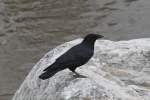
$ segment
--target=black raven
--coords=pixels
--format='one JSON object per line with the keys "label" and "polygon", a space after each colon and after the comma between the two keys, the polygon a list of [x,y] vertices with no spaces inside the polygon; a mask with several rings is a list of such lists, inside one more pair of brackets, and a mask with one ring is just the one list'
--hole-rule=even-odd
{"label": "black raven", "polygon": [[49,78],[56,74],[58,72],[67,68],[68,68],[73,72],[77,74],[75,71],[76,68],[88,62],[91,57],[93,56],[94,52],[94,44],[96,40],[96,39],[104,37],[102,35],[94,34],[88,34],[83,40],[81,43],[73,47],[66,52],[56,59],[56,61],[45,69],[43,71],[45,72],[43,73],[39,76],[39,78],[44,80]]}

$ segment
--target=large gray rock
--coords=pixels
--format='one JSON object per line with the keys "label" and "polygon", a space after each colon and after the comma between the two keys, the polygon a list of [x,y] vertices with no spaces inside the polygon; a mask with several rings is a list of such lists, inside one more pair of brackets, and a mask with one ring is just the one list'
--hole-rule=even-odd
{"label": "large gray rock", "polygon": [[[95,47],[95,54],[91,60],[86,64],[75,70],[82,75],[86,76],[88,78],[82,78],[76,77],[72,72],[67,69],[59,72],[54,76],[47,80],[40,80],[38,77],[47,66],[54,62],[57,57],[58,57],[67,50],[81,41],[81,38],[76,40],[72,41],[59,46],[54,49],[46,54],[34,67],[29,74],[23,83],[14,96],[12,100],[149,100],[150,96],[150,39],[139,39],[126,41],[122,41],[116,42],[105,40],[97,40]],[[80,51],[83,52],[85,51]]]}

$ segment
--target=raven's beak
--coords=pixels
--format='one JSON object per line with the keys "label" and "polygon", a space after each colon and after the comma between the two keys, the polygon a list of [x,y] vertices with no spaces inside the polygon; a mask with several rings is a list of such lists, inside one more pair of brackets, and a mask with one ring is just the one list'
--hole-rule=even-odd
{"label": "raven's beak", "polygon": [[104,36],[98,34],[97,37],[98,38],[103,38]]}

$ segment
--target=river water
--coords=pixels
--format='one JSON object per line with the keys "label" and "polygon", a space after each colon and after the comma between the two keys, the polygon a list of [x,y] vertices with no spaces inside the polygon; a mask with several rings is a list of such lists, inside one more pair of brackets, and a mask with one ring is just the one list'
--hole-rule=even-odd
{"label": "river water", "polygon": [[47,52],[56,46],[60,44],[74,39],[83,37],[89,33],[95,33],[104,35],[106,40],[107,39],[116,41],[121,40],[125,40],[137,38],[145,38],[150,37],[150,4],[150,0],[0,0],[0,100],[11,100],[12,96],[30,70],[37,61]]}

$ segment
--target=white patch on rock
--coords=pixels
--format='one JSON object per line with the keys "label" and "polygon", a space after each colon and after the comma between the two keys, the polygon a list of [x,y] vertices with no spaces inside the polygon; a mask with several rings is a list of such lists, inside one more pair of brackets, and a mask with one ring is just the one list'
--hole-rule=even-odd
{"label": "white patch on rock", "polygon": [[95,47],[95,53],[92,59],[86,64],[76,69],[76,71],[82,75],[86,76],[86,78],[80,78],[75,77],[73,73],[67,69],[59,72],[54,76],[47,80],[40,80],[38,77],[46,67],[54,62],[57,57],[58,57],[70,48],[75,45],[81,42],[81,38],[73,41],[62,44],[46,54],[33,68],[21,86],[15,94],[12,100],[149,100],[150,94],[150,39],[138,39],[126,41],[122,41],[116,42],[105,40],[97,40]]}

